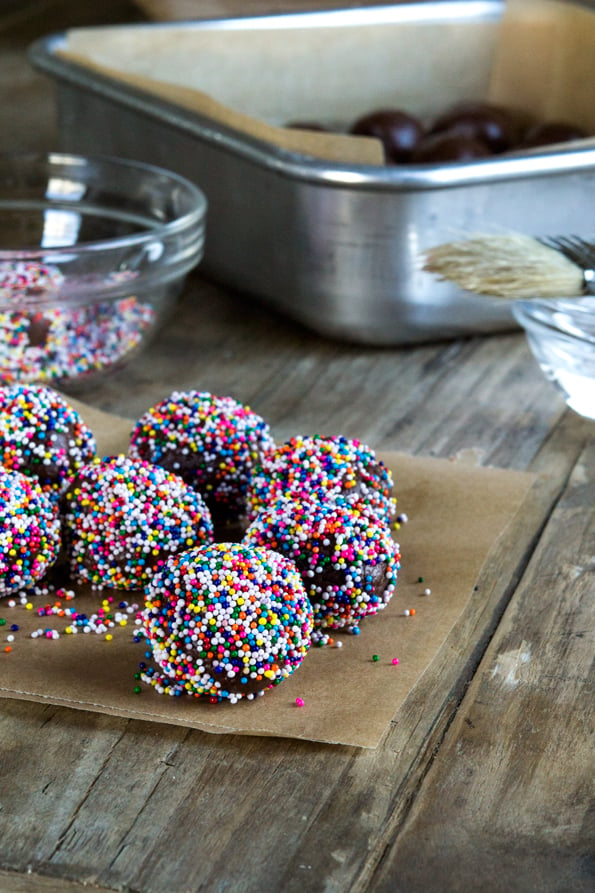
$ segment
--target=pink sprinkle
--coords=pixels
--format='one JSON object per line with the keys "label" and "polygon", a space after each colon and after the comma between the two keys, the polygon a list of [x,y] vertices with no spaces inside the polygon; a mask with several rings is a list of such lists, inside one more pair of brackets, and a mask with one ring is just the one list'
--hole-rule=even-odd
{"label": "pink sprinkle", "polygon": [[394,665],[398,665],[399,663],[399,659],[395,657],[395,658],[392,659],[392,664]]}
{"label": "pink sprinkle", "polygon": [[305,702],[301,697],[297,697],[295,700],[295,703],[297,707],[301,707],[305,706]]}

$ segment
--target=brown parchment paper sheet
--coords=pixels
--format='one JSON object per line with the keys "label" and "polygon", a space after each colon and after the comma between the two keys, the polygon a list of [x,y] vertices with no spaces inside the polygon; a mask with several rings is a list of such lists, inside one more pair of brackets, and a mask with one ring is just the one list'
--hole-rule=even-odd
{"label": "brown parchment paper sheet", "polygon": [[[60,636],[57,640],[29,637],[30,630],[49,627],[63,631],[68,620],[37,616],[23,606],[7,607],[7,599],[0,600],[0,616],[7,621],[3,634],[14,623],[20,624],[11,653],[0,650],[0,696],[48,703],[143,720],[181,725],[211,732],[275,736],[375,748],[394,715],[431,662],[467,605],[485,559],[496,541],[519,510],[535,478],[527,473],[469,466],[452,461],[388,453],[380,454],[393,472],[399,509],[410,517],[395,534],[402,548],[402,568],[394,597],[384,611],[362,622],[360,635],[339,634],[343,648],[313,648],[293,676],[254,701],[213,705],[189,697],[172,699],[143,684],[141,694],[134,694],[134,675],[144,657],[145,645],[133,641],[132,626],[114,629],[112,642],[95,633]],[[105,414],[70,399],[96,434],[100,454],[107,455],[126,450],[132,422]],[[108,591],[82,594],[68,604],[83,613],[95,613]],[[114,604],[133,599],[134,593],[114,593]],[[37,596],[31,601],[35,608],[46,603]],[[403,616],[405,608],[415,608],[415,616]],[[306,706],[296,707],[295,698],[302,697]],[[432,589],[430,597],[422,594],[426,586]]]}
{"label": "brown parchment paper sheet", "polygon": [[464,27],[455,22],[425,20],[363,25],[356,27],[293,27],[289,32],[281,28],[196,29],[189,25],[155,25],[70,29],[63,47],[55,51],[61,58],[199,114],[243,133],[286,149],[348,164],[383,164],[384,153],[376,139],[351,136],[343,132],[325,133],[287,129],[286,123],[297,120],[320,121],[341,132],[360,115],[383,106],[402,107],[424,117],[435,114],[460,97],[485,95],[499,25],[493,21],[468,22]]}
{"label": "brown parchment paper sheet", "polygon": [[496,50],[488,95],[490,100],[520,111],[536,121],[558,120],[572,122],[595,136],[595,10],[559,0],[507,0],[501,26],[500,39]]}
{"label": "brown parchment paper sheet", "polygon": [[[239,132],[287,150],[346,164],[384,164],[384,153],[378,140],[341,133],[359,116],[380,107],[404,108],[427,121],[460,99],[486,99],[518,111],[529,120],[566,120],[595,134],[595,106],[592,99],[595,76],[595,11],[559,0],[507,0],[501,21],[483,20],[459,22],[433,21],[429,18],[380,24],[369,21],[356,28],[293,26],[290,32],[278,27],[240,27],[201,29],[188,24],[122,26],[70,29],[64,47],[55,52],[66,60]],[[321,121],[336,133],[288,129],[287,122],[297,120]]]}

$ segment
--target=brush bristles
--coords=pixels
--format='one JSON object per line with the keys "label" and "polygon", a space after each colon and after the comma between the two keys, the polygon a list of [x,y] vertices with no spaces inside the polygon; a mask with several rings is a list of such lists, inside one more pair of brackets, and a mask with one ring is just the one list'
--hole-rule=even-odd
{"label": "brush bristles", "polygon": [[502,236],[481,235],[471,239],[443,244],[427,251],[423,269],[468,291],[483,295],[509,298],[554,297],[574,297],[582,294],[584,285],[583,271],[560,252],[544,245],[532,237],[516,233]]}

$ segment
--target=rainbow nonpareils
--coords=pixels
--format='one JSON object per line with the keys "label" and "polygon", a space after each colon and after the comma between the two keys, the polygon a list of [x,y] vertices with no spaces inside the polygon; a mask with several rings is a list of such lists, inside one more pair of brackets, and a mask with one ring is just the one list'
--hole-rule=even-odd
{"label": "rainbow nonpareils", "polygon": [[[64,380],[84,377],[118,365],[141,344],[156,321],[156,312],[152,305],[131,295],[116,300],[72,304],[72,297],[68,293],[60,302],[60,293],[64,285],[64,276],[57,267],[34,262],[0,262],[0,381],[5,384],[41,382],[55,384]],[[130,277],[125,273],[115,273],[110,277],[114,280]]]}
{"label": "rainbow nonpareils", "polygon": [[312,611],[296,568],[289,560],[264,548],[252,548],[236,543],[220,543],[186,552],[172,558],[147,586],[143,624],[158,670],[144,668],[141,678],[162,694],[208,696],[212,702],[250,700],[283,681],[299,667],[309,648],[312,625]]}
{"label": "rainbow nonpareils", "polygon": [[216,526],[239,522],[246,513],[246,494],[253,468],[274,445],[267,424],[248,407],[227,396],[217,396],[204,391],[175,392],[148,410],[137,422],[132,433],[129,452],[132,457],[152,462],[178,474],[204,497]]}
{"label": "rainbow nonpareils", "polygon": [[0,597],[15,593],[34,584],[56,560],[60,547],[60,524],[56,508],[35,480],[29,478],[17,471],[12,472],[0,467],[0,514],[2,522],[0,526]]}
{"label": "rainbow nonpareils", "polygon": [[66,487],[69,479],[80,466],[90,461],[95,456],[96,446],[94,436],[77,412],[63,397],[50,388],[39,385],[15,385],[8,387],[0,388],[0,463],[10,470],[17,470],[38,480],[43,489],[53,497],[57,497]]}
{"label": "rainbow nonpareils", "polygon": [[251,520],[264,507],[283,497],[325,501],[339,498],[389,524],[395,510],[396,502],[392,494],[393,484],[390,472],[369,447],[359,441],[340,436],[330,437],[316,435],[294,437],[266,454],[253,475],[248,492]]}
{"label": "rainbow nonpareils", "polygon": [[387,526],[372,519],[348,503],[302,501],[285,498],[264,508],[247,529],[244,540],[247,545],[268,547],[284,555],[295,563],[302,577],[307,594],[312,605],[316,629],[336,629],[357,627],[362,619],[383,609],[392,597],[400,564],[400,553]]}
{"label": "rainbow nonpareils", "polygon": [[199,494],[186,485],[182,479],[154,465],[120,455],[96,460],[79,469],[64,496],[64,536],[66,552],[72,578],[99,587],[126,589],[142,588],[172,554],[212,541],[212,523],[208,509]]}

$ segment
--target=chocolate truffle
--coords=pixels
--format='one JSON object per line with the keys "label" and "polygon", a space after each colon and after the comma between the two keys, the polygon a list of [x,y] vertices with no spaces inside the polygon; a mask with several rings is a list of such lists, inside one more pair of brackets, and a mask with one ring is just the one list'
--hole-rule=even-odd
{"label": "chocolate truffle", "polygon": [[246,406],[227,396],[215,396],[208,392],[191,390],[184,392],[175,391],[169,397],[150,408],[137,422],[132,432],[129,453],[133,457],[152,462],[176,473],[201,494],[209,507],[216,528],[240,523],[246,512],[246,493],[253,468],[274,445],[268,426],[263,419]]}
{"label": "chocolate truffle", "polygon": [[27,588],[40,580],[57,559],[61,546],[60,524],[56,505],[42,489],[36,479],[28,477],[18,471],[10,471],[0,466],[0,507],[3,522],[0,526],[0,596],[6,596]]}
{"label": "chocolate truffle", "polygon": [[587,132],[577,126],[561,121],[550,121],[536,124],[530,128],[525,134],[518,148],[530,148],[537,147],[583,139],[587,137]]}
{"label": "chocolate truffle", "polygon": [[393,163],[403,163],[409,161],[424,132],[423,126],[419,120],[412,115],[399,109],[379,109],[360,117],[351,127],[350,132],[354,135],[359,135],[375,137],[383,143],[386,161]]}
{"label": "chocolate truffle", "polygon": [[456,104],[434,120],[429,132],[433,134],[449,132],[485,143],[491,154],[507,151],[517,142],[517,126],[512,114],[499,106],[485,102],[477,101],[465,101]]}
{"label": "chocolate truffle", "polygon": [[396,501],[393,495],[393,483],[390,471],[370,447],[357,440],[339,436],[312,435],[294,437],[267,453],[253,474],[248,490],[251,520],[266,506],[281,497],[288,496],[295,499],[333,500],[338,497],[371,513],[386,523],[390,523],[395,511]]}
{"label": "chocolate truffle", "polygon": [[14,385],[0,389],[0,462],[6,468],[19,471],[38,480],[43,489],[55,499],[67,486],[70,478],[78,468],[92,459],[96,451],[94,436],[77,411],[61,396],[51,388],[39,385]]}
{"label": "chocolate truffle", "polygon": [[[361,620],[382,610],[393,596],[400,564],[400,554],[387,526],[373,520],[369,515],[346,503],[327,503],[304,500],[282,499],[262,510],[246,531],[244,542],[249,545],[269,548],[292,560],[300,573],[309,599],[313,608],[314,624],[317,629],[356,629]],[[319,638],[316,631],[312,638]]]}
{"label": "chocolate truffle", "polygon": [[137,589],[143,587],[172,554],[212,541],[212,523],[209,512],[201,496],[176,475],[149,463],[119,455],[105,458],[97,458],[79,469],[63,497],[64,544],[72,578],[76,581],[90,583],[93,588]]}
{"label": "chocolate truffle", "polygon": [[295,565],[281,555],[263,548],[253,548],[237,543],[220,543],[190,550],[172,558],[147,586],[143,624],[157,669],[144,666],[141,678],[162,694],[207,696],[211,702],[250,700],[283,681],[299,667],[308,651],[312,626],[312,611]]}
{"label": "chocolate truffle", "polygon": [[430,163],[436,163],[465,162],[488,157],[493,155],[486,144],[474,137],[461,133],[446,131],[447,132],[429,135],[421,141],[412,155],[411,162],[415,164]]}

